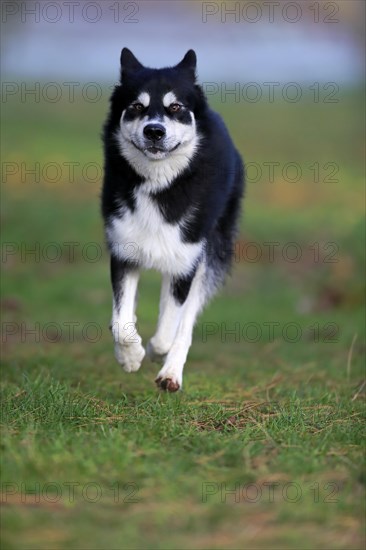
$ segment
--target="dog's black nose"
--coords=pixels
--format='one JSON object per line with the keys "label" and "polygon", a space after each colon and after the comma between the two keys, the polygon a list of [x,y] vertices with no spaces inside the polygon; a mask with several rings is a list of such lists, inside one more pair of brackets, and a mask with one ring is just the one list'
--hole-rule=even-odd
{"label": "dog's black nose", "polygon": [[144,132],[145,137],[153,141],[157,141],[161,140],[164,136],[166,132],[164,126],[163,126],[159,124],[149,124],[144,127],[143,133]]}

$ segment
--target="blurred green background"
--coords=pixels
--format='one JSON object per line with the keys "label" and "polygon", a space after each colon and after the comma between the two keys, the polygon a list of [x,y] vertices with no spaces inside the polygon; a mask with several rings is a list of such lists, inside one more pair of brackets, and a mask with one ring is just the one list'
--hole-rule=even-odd
{"label": "blurred green background", "polygon": [[[364,215],[364,99],[362,66],[363,2],[296,3],[301,12],[281,1],[271,20],[265,3],[131,2],[79,3],[72,19],[63,2],[54,3],[61,11],[43,2],[3,2],[2,167],[2,495],[3,548],[361,548],[364,543],[364,330],[365,238]],[[199,318],[185,371],[185,390],[179,395],[157,394],[153,381],[159,368],[146,360],[137,375],[125,375],[114,361],[109,325],[111,304],[108,265],[99,206],[103,162],[100,133],[108,108],[108,98],[118,74],[119,51],[125,45],[132,48],[141,61],[153,66],[177,63],[190,46],[197,50],[199,76],[213,108],[223,116],[247,165],[247,189],[233,270],[225,288]],[[145,343],[154,332],[158,309],[160,275],[150,272],[142,275],[138,312],[139,326]],[[223,12],[236,4],[241,6],[234,16]],[[271,98],[268,82],[275,87]]]}

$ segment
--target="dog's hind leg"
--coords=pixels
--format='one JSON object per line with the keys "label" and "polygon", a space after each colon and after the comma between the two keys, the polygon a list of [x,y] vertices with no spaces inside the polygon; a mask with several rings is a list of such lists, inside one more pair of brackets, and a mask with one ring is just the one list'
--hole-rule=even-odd
{"label": "dog's hind leg", "polygon": [[176,279],[171,282],[170,293],[170,300],[175,302],[179,315],[174,340],[167,354],[165,362],[156,379],[157,386],[163,389],[173,392],[178,390],[182,387],[183,371],[189,349],[192,342],[192,334],[196,317],[204,305],[207,294],[205,286],[205,272],[206,268],[205,263],[202,262],[191,279]]}
{"label": "dog's hind leg", "polygon": [[117,360],[123,367],[126,372],[133,372],[138,370],[145,355],[145,351],[141,342],[141,338],[137,332],[135,312],[136,302],[137,288],[139,277],[139,271],[129,263],[112,256],[111,259],[111,276],[113,291],[113,309],[111,329],[115,344],[115,355]]}
{"label": "dog's hind leg", "polygon": [[147,354],[151,360],[160,363],[164,361],[173,343],[181,316],[182,312],[182,304],[176,301],[172,294],[172,286],[173,280],[170,275],[165,274],[163,276],[160,299],[159,310],[159,317],[157,329],[154,335],[149,342],[147,348]]}

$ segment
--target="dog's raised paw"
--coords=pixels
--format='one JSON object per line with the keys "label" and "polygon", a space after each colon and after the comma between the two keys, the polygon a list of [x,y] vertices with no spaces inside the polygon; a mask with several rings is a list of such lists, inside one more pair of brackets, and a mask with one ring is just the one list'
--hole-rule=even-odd
{"label": "dog's raised paw", "polygon": [[128,346],[124,346],[117,343],[115,345],[115,356],[117,360],[123,368],[126,373],[136,372],[140,367],[143,359],[145,355],[145,351],[143,347],[139,344],[135,344]]}
{"label": "dog's raised paw", "polygon": [[159,389],[166,391],[173,392],[177,392],[180,388],[180,384],[176,381],[170,378],[166,378],[158,377],[155,381]]}

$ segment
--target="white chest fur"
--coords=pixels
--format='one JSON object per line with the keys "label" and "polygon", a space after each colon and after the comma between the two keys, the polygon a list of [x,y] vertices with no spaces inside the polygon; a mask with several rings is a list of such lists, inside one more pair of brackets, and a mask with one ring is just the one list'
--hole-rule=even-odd
{"label": "white chest fur", "polygon": [[152,268],[164,273],[175,275],[183,275],[189,273],[202,251],[203,243],[186,243],[182,242],[179,224],[168,224],[164,219],[157,206],[152,200],[147,193],[139,189],[135,194],[136,206],[133,212],[127,209],[122,210],[121,218],[114,217],[108,227],[107,234],[110,245],[114,254],[122,259],[136,261],[143,267],[147,269]]}

